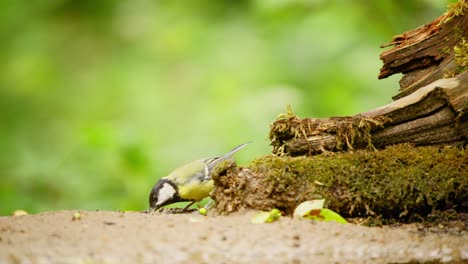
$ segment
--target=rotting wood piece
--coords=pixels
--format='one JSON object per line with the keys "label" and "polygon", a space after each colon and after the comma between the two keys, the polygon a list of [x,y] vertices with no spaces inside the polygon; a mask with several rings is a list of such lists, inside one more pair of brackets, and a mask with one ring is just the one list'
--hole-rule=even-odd
{"label": "rotting wood piece", "polygon": [[394,46],[393,48],[382,52],[380,57],[384,64],[380,71],[379,79],[385,78],[396,73],[401,73],[405,74],[400,83],[400,90],[402,91],[393,98],[396,100],[412,93],[418,89],[446,76],[453,77],[467,69],[459,64],[456,59],[456,50],[453,48],[468,41],[468,16],[466,16],[468,8],[468,3],[464,0],[451,5],[447,12],[430,23],[399,35],[395,36],[391,42],[381,47]]}
{"label": "rotting wood piece", "polygon": [[412,143],[419,146],[424,145],[466,145],[468,136],[468,71],[453,78],[439,80],[419,89],[410,95],[374,110],[350,117],[336,117],[321,119],[306,118],[302,119],[291,114],[276,121],[271,125],[270,138],[274,154],[281,155],[285,154],[293,156],[304,155],[312,155],[328,151],[338,151],[371,147],[382,148],[389,144],[406,143]]}

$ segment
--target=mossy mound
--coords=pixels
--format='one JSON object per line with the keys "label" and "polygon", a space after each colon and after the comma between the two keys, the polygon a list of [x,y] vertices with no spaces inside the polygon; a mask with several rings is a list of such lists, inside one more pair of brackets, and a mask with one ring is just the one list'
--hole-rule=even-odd
{"label": "mossy mound", "polygon": [[361,217],[370,216],[380,219],[396,219],[403,221],[418,219],[425,217],[434,211],[454,210],[466,212],[468,208],[468,160],[465,150],[449,147],[415,147],[405,144],[388,147],[380,151],[367,151],[363,150],[343,153],[326,154],[310,157],[288,157],[266,156],[254,160],[250,166],[241,168],[234,165],[217,167],[213,176],[216,186],[212,196],[217,203],[216,212],[223,214],[245,209],[269,210],[276,207],[287,214],[292,214],[296,206],[303,201],[320,198],[325,198],[327,202],[326,206],[346,217]]}

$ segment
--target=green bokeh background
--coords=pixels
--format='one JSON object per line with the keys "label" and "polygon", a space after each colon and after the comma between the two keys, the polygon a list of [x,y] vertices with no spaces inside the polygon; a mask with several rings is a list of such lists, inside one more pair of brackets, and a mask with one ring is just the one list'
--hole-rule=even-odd
{"label": "green bokeh background", "polygon": [[299,116],[318,117],[356,114],[388,103],[398,89],[398,76],[379,81],[376,77],[381,66],[379,45],[390,41],[392,36],[431,21],[445,11],[447,2],[435,0],[328,1],[324,0],[179,1],[44,0],[40,1],[2,0],[0,7],[0,215],[8,215],[18,208],[33,212],[64,209],[137,210],[146,209],[149,191],[158,178],[187,161],[220,154],[241,143],[255,141],[236,155],[238,161],[244,164],[255,157],[270,153],[267,138],[270,123],[290,104]]}

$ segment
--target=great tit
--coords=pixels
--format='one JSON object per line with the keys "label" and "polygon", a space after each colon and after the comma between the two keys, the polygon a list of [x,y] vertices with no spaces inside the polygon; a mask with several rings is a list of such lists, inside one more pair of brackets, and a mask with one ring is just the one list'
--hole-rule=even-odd
{"label": "great tit", "polygon": [[150,211],[155,211],[163,206],[179,202],[191,201],[183,210],[184,211],[190,207],[194,203],[200,201],[208,196],[214,187],[214,183],[211,177],[211,173],[216,164],[227,159],[232,155],[250,143],[250,142],[238,146],[222,156],[197,160],[177,168],[168,175],[160,179],[153,187],[149,196]]}

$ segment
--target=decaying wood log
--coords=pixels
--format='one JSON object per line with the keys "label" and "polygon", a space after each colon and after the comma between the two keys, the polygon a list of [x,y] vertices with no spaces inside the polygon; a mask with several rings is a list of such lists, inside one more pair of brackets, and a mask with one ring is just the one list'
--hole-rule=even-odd
{"label": "decaying wood log", "polygon": [[466,12],[468,5],[465,0],[463,0],[450,6],[448,11],[444,14],[428,24],[394,37],[391,42],[381,46],[384,47],[396,45],[391,49],[383,52],[380,57],[384,64],[380,71],[379,79],[385,78],[396,73],[405,73],[404,77],[400,80],[400,88],[401,92],[394,97],[394,99],[399,99],[439,79],[449,76],[454,76],[459,73],[467,70],[467,65],[463,65],[458,61],[454,47],[466,44],[468,33],[468,16],[466,16]]}
{"label": "decaying wood log", "polygon": [[[327,151],[337,151],[366,148],[383,148],[388,145],[400,143],[411,143],[418,146],[433,145],[466,145],[468,136],[468,36],[468,18],[466,14],[468,5],[464,0],[452,6],[449,11],[429,24],[395,37],[392,42],[384,46],[395,45],[395,47],[382,53],[381,58],[384,63],[379,78],[384,78],[400,71],[406,74],[400,83],[402,92],[395,96],[396,101],[382,107],[350,117],[334,117],[321,119],[309,118],[301,119],[291,113],[282,116],[271,125],[270,138],[274,153],[281,155],[285,154],[293,156],[318,154]],[[455,77],[443,79],[448,76]]]}
{"label": "decaying wood log", "polygon": [[412,143],[416,145],[465,145],[468,137],[468,71],[454,78],[439,80],[418,90],[414,93],[377,109],[351,117],[336,117],[321,119],[306,118],[302,119],[292,115],[274,122],[271,127],[270,138],[276,154],[287,154],[293,156],[308,154],[317,154],[326,151],[335,151],[364,148],[369,147],[382,148],[387,145],[401,143]]}

